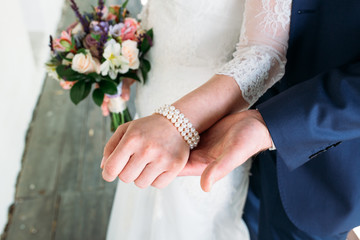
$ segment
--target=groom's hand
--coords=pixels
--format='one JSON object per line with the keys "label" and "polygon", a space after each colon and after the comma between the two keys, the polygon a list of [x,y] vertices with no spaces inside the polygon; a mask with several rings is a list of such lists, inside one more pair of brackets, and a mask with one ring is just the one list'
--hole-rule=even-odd
{"label": "groom's hand", "polygon": [[271,137],[262,117],[257,110],[248,110],[243,112],[237,113],[226,117],[217,123],[201,136],[200,145],[191,154],[188,162],[186,166],[180,174],[180,176],[193,175],[201,175],[201,186],[203,190],[207,192],[211,190],[212,185],[249,159],[250,157],[259,152],[270,148],[272,145]]}

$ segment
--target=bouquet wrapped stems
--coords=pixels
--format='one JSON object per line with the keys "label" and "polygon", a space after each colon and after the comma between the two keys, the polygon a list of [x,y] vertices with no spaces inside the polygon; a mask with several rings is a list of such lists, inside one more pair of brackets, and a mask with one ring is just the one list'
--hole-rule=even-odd
{"label": "bouquet wrapped stems", "polygon": [[112,132],[116,131],[117,128],[121,125],[127,122],[132,121],[132,118],[128,109],[127,107],[122,113],[110,113],[111,117],[111,130]]}

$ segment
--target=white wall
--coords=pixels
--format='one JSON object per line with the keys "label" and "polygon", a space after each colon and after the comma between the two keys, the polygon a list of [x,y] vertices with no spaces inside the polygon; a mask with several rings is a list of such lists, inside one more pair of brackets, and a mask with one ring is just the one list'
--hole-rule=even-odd
{"label": "white wall", "polygon": [[[2,1],[2,12],[0,16],[1,27],[0,50],[0,154],[0,234],[7,222],[7,215],[9,206],[13,203],[14,199],[16,179],[21,167],[21,158],[24,150],[25,142],[25,137],[43,82],[45,74],[43,66],[48,54],[47,42],[49,34],[53,34],[60,16],[62,5],[64,0],[34,0],[30,1],[26,0],[13,0],[9,1]],[[33,41],[31,45],[30,36]]]}

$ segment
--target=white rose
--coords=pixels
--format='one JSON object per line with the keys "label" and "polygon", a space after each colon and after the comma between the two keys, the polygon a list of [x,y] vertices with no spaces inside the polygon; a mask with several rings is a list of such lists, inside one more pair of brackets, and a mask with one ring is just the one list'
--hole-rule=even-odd
{"label": "white rose", "polygon": [[122,47],[121,52],[123,56],[127,59],[129,63],[128,64],[129,68],[135,70],[139,68],[140,62],[138,57],[139,53],[139,49],[137,47],[137,41],[127,40],[122,43]]}
{"label": "white rose", "polygon": [[111,97],[108,104],[108,108],[110,112],[117,113],[123,112],[126,108],[126,101],[125,101],[120,97],[122,96],[119,96],[115,97]]}
{"label": "white rose", "polygon": [[77,72],[86,74],[90,73],[95,72],[99,74],[100,72],[100,65],[99,61],[95,59],[95,61],[92,57],[89,51],[88,50],[86,55],[82,53],[77,54],[73,57],[72,64],[72,69]]}

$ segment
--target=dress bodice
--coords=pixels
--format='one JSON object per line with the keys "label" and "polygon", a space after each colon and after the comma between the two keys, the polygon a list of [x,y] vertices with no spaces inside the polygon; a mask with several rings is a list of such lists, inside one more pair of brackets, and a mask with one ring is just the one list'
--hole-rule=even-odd
{"label": "dress bodice", "polygon": [[180,65],[194,67],[219,67],[231,59],[232,54],[235,50],[236,44],[239,40],[240,30],[242,23],[242,17],[244,1],[234,0],[173,0],[150,0],[143,11],[143,24],[148,28],[153,27],[155,39],[155,44],[150,54],[165,66],[169,65]]}
{"label": "dress bodice", "polygon": [[[150,58],[155,59],[162,69],[169,68],[174,68],[175,72],[179,74],[179,67],[186,66],[199,70],[203,68],[207,73],[216,73],[230,76],[238,83],[244,99],[251,105],[274,84],[281,79],[285,70],[286,54],[288,43],[291,8],[292,0],[254,0],[250,1],[228,0],[221,1],[209,0],[199,0],[195,1],[187,0],[149,0],[142,14],[143,23],[145,28],[154,27],[155,44],[150,54]],[[186,91],[193,90],[195,85],[190,84]],[[230,61],[232,54],[234,58]]]}

